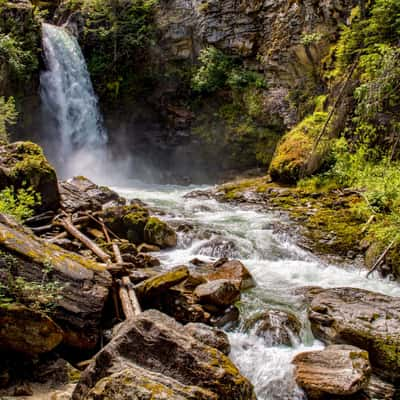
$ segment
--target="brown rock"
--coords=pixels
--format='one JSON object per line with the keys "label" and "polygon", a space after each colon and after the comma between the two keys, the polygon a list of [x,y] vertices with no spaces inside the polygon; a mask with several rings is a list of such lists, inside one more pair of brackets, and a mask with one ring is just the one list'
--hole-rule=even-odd
{"label": "brown rock", "polygon": [[161,273],[142,282],[135,286],[136,293],[142,301],[146,302],[146,301],[158,296],[162,293],[181,282],[187,278],[189,274],[188,268],[184,266],[180,266],[182,267],[177,267],[165,273]]}
{"label": "brown rock", "polygon": [[33,310],[19,304],[0,305],[0,349],[4,351],[13,351],[33,356],[39,354],[48,352],[55,348],[63,339],[63,331],[48,317],[44,314]]}
{"label": "brown rock", "polygon": [[[72,396],[73,400],[91,399],[91,390],[97,386],[102,379],[123,371],[131,370],[130,377],[142,380],[147,375],[137,370],[141,368],[147,370],[151,373],[160,374],[169,381],[169,377],[185,386],[195,386],[202,389],[203,393],[212,392],[219,400],[244,400],[255,399],[252,386],[247,379],[242,376],[230,360],[219,351],[204,344],[185,332],[185,328],[170,317],[155,310],[147,310],[131,321],[126,321],[116,337],[95,356],[92,362],[85,371]],[[180,389],[172,384],[175,391]],[[198,397],[209,399],[214,397],[207,395],[211,397]],[[163,386],[169,386],[164,380]],[[200,389],[193,389],[200,393]],[[111,382],[108,378],[107,384]]]}
{"label": "brown rock", "polygon": [[228,280],[224,279],[220,279],[209,282],[197,286],[194,292],[194,295],[198,300],[201,304],[209,304],[225,308],[231,305],[240,298],[240,290],[232,283]]}
{"label": "brown rock", "polygon": [[209,346],[217,349],[227,356],[230,352],[230,348],[231,349],[228,337],[226,333],[220,329],[214,328],[202,323],[189,323],[184,326],[186,332],[201,342]]}
{"label": "brown rock", "polygon": [[298,354],[293,361],[295,368],[295,377],[297,384],[305,390],[309,399],[312,400],[323,399],[325,394],[342,395],[347,396],[355,393],[366,387],[370,378],[371,369],[367,352],[353,346],[343,345],[332,345],[321,351],[311,351]]}
{"label": "brown rock", "polygon": [[323,290],[315,295],[312,300],[309,312],[309,316],[314,335],[327,343],[347,343],[361,348],[368,351],[371,363],[374,370],[378,375],[390,381],[399,381],[400,374],[400,299],[360,289],[350,288],[336,288]]}
{"label": "brown rock", "polygon": [[214,264],[213,272],[207,274],[207,278],[209,281],[222,279],[226,279],[230,281],[236,285],[240,290],[244,290],[255,286],[254,280],[250,273],[247,269],[240,261],[236,260],[231,260],[233,261],[218,262]]}

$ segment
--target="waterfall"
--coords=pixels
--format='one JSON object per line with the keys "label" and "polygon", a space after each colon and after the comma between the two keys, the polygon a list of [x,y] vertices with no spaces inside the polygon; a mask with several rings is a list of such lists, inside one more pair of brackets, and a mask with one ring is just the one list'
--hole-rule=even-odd
{"label": "waterfall", "polygon": [[107,135],[98,106],[98,100],[95,94],[85,60],[77,40],[66,29],[45,23],[42,28],[42,38],[46,70],[42,72],[40,77],[42,106],[46,120],[45,147],[61,175],[68,176],[75,174],[90,173],[100,167],[105,154]]}

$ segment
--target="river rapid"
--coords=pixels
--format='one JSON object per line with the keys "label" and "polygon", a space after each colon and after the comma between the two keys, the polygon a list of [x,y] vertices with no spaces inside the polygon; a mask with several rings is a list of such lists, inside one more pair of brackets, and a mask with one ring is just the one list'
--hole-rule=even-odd
{"label": "river rapid", "polygon": [[[295,354],[303,351],[323,348],[323,344],[313,338],[306,316],[306,310],[299,297],[293,294],[294,289],[306,286],[337,287],[357,287],[394,296],[400,296],[400,288],[396,283],[374,277],[365,278],[365,270],[327,264],[310,253],[298,247],[290,235],[274,233],[274,227],[279,220],[284,218],[280,213],[268,212],[256,206],[236,205],[220,203],[212,199],[183,197],[190,191],[202,189],[198,187],[190,187],[145,185],[138,182],[131,182],[124,186],[114,187],[120,194],[129,199],[140,199],[156,210],[160,217],[175,226],[184,225],[193,228],[180,233],[177,247],[157,254],[165,269],[184,264],[195,258],[207,261],[225,257],[240,259],[253,275],[257,285],[243,294],[239,306],[241,313],[241,320],[238,326],[228,331],[232,349],[230,356],[242,373],[253,383],[259,400],[296,400],[305,399],[304,393],[295,385],[291,361]],[[301,341],[295,341],[292,346],[269,346],[265,340],[255,335],[254,331],[245,329],[244,321],[262,310],[272,309],[292,311],[302,322]]]}

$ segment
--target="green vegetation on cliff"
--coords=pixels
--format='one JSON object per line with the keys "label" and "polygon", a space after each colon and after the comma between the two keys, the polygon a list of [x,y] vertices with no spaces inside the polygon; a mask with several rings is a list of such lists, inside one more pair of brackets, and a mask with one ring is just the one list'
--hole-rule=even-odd
{"label": "green vegetation on cliff", "polygon": [[136,88],[146,86],[146,81],[143,70],[147,67],[144,59],[155,37],[155,29],[153,23],[153,9],[158,0],[137,0],[129,2],[118,0],[71,0],[63,5],[70,11],[78,11],[83,14],[84,28],[81,43],[97,93],[104,98],[108,96],[115,99],[124,94],[132,95]]}

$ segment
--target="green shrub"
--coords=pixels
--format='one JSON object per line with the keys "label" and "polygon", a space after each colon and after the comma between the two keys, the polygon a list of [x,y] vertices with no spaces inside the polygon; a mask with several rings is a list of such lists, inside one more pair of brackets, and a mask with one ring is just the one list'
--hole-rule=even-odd
{"label": "green shrub", "polygon": [[15,107],[15,102],[13,97],[9,97],[7,100],[2,96],[0,96],[0,142],[8,142],[8,138],[7,127],[16,123],[17,118],[18,114]]}
{"label": "green shrub", "polygon": [[17,191],[15,191],[13,187],[9,187],[0,191],[0,213],[2,213],[10,215],[17,219],[20,222],[22,222],[30,217],[34,215],[34,209],[37,205],[41,203],[40,195],[31,188],[26,189],[22,188]]}

